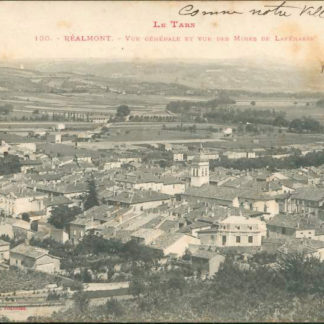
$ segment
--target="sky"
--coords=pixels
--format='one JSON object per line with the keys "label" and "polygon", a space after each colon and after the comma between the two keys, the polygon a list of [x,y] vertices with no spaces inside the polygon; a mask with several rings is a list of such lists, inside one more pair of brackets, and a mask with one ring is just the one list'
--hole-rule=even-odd
{"label": "sky", "polygon": [[[324,6],[324,1],[314,2],[304,1],[288,1],[286,5],[299,7],[293,10],[291,17],[280,17],[270,14],[263,16],[253,16],[247,12],[255,8],[260,9],[267,5],[279,5],[283,1],[203,2],[174,1],[142,2],[138,1],[126,2],[83,2],[46,2],[31,2],[15,1],[13,2],[0,2],[0,63],[20,59],[79,59],[100,58],[104,59],[151,60],[170,58],[199,60],[200,59],[233,59],[248,58],[254,60],[271,59],[298,65],[314,67],[324,61],[324,19],[307,15],[299,16],[300,11],[305,5],[315,7]],[[65,41],[70,36],[111,36],[112,41]],[[183,7],[191,4],[201,11],[195,16],[181,16],[177,13]],[[225,10],[244,12],[240,15],[201,15],[202,10],[208,11]],[[304,36],[313,40],[300,42],[288,41],[275,41],[276,36],[280,38],[292,36],[297,37]],[[145,41],[145,37],[180,37],[181,41]],[[172,28],[170,21],[176,21],[189,24],[195,23],[195,28]],[[257,38],[257,41],[233,41],[234,36]],[[154,20],[157,24],[166,23],[166,28],[153,28]],[[126,37],[139,37],[139,41],[127,41]],[[200,41],[197,37],[210,37],[212,41]],[[230,41],[217,41],[216,37],[221,38],[229,37]],[[49,37],[49,41],[40,40],[42,36]],[[270,41],[261,41],[261,37],[268,37]]]}

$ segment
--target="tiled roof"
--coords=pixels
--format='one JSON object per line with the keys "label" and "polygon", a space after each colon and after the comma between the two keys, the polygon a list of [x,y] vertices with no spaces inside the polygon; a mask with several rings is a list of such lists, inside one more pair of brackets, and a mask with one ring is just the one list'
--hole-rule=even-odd
{"label": "tiled roof", "polygon": [[292,195],[292,198],[295,199],[299,199],[313,201],[317,201],[324,200],[324,188],[299,188],[301,189],[297,189]]}
{"label": "tiled roof", "polygon": [[143,228],[140,229],[136,231],[132,234],[133,237],[137,237],[146,239],[155,238],[165,233],[164,232],[164,231],[159,229]]}
{"label": "tiled roof", "polygon": [[38,247],[31,246],[23,243],[10,250],[10,253],[15,253],[30,257],[35,259],[39,258],[44,255],[47,255],[49,251]]}
{"label": "tiled roof", "polygon": [[1,132],[0,135],[0,140],[4,140],[5,142],[9,144],[16,143],[33,143],[40,142],[40,140],[35,138],[30,138],[21,136],[14,134]]}
{"label": "tiled roof", "polygon": [[31,179],[37,181],[47,181],[60,180],[64,175],[63,173],[57,172],[53,172],[55,173],[50,173],[39,175],[41,174],[35,174],[31,175]]}
{"label": "tiled roof", "polygon": [[8,245],[9,247],[10,243],[2,240],[0,240],[0,241],[0,246],[7,246]]}
{"label": "tiled roof", "polygon": [[250,218],[242,216],[230,216],[225,219],[221,221],[220,222],[220,223],[225,224],[262,224],[264,223],[260,220],[256,218]]}
{"label": "tiled roof", "polygon": [[315,229],[316,226],[311,219],[309,219],[306,215],[298,214],[280,214],[271,218],[267,223],[268,225],[298,229]]}
{"label": "tiled roof", "polygon": [[128,192],[124,191],[114,196],[107,199],[110,201],[125,203],[130,204],[142,203],[152,201],[169,200],[171,196],[153,191],[149,191],[133,190],[132,192]]}
{"label": "tiled roof", "polygon": [[172,220],[165,220],[158,228],[162,230],[167,232],[168,231],[170,230],[179,228],[179,224],[178,221]]}
{"label": "tiled roof", "polygon": [[316,252],[320,249],[324,249],[324,242],[322,241],[307,239],[294,239],[290,240],[287,240],[278,250],[279,252],[284,254],[293,253],[300,253],[311,254]]}
{"label": "tiled roof", "polygon": [[238,197],[238,191],[231,188],[220,187],[209,185],[204,185],[204,186],[197,188],[192,187],[188,188],[184,194],[183,195],[187,196],[191,196],[205,198],[228,201],[228,202],[232,202],[235,197]]}
{"label": "tiled roof", "polygon": [[13,195],[13,196],[18,198],[21,197],[35,197],[44,196],[44,194],[35,191],[23,185],[21,185],[9,184],[8,186],[1,188],[0,194],[5,195]]}
{"label": "tiled roof", "polygon": [[171,176],[155,176],[154,174],[150,173],[139,172],[135,172],[131,174],[123,175],[121,174],[116,176],[114,180],[118,182],[123,182],[135,184],[146,183],[156,183],[171,184],[175,184],[184,183],[183,181]]}
{"label": "tiled roof", "polygon": [[76,183],[72,183],[60,184],[56,186],[49,186],[51,185],[46,186],[38,185],[37,188],[38,190],[42,190],[50,192],[55,192],[63,194],[74,193],[84,193],[88,191],[88,184],[85,182],[78,182]]}
{"label": "tiled roof", "polygon": [[167,234],[159,236],[154,242],[154,245],[152,242],[151,247],[154,248],[164,249],[166,248],[173,244],[183,237],[186,234],[180,233],[170,233],[172,234]]}
{"label": "tiled roof", "polygon": [[45,206],[49,207],[51,206],[66,205],[72,203],[72,201],[64,196],[53,196],[55,197],[51,198],[44,199],[44,202]]}

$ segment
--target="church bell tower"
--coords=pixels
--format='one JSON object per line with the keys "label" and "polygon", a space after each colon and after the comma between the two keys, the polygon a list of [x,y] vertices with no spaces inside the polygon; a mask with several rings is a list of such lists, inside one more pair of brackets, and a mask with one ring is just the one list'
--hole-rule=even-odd
{"label": "church bell tower", "polygon": [[193,187],[201,187],[202,185],[209,184],[209,162],[208,158],[205,157],[203,153],[202,148],[200,148],[199,153],[199,155],[193,159],[191,169],[191,180],[190,185]]}

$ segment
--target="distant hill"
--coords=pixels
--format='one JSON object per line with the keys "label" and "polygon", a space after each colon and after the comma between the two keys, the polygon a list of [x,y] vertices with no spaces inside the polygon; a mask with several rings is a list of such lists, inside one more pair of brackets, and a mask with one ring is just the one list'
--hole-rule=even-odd
{"label": "distant hill", "polygon": [[167,60],[152,62],[129,62],[96,60],[74,61],[63,60],[59,61],[23,61],[24,70],[11,67],[15,66],[19,67],[23,62],[11,63],[9,68],[0,66],[0,88],[14,88],[18,87],[36,89],[48,86],[49,78],[58,80],[69,80],[69,82],[82,84],[91,82],[105,84],[107,80],[122,80],[131,82],[172,83],[198,89],[231,89],[266,92],[278,92],[320,91],[324,89],[323,76],[320,71],[287,65],[268,60],[251,61],[227,60],[195,62],[191,61],[177,62]]}

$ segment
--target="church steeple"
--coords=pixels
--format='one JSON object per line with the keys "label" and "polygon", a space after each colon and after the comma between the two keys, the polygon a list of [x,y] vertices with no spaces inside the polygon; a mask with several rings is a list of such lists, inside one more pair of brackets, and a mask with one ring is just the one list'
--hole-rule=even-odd
{"label": "church steeple", "polygon": [[193,159],[191,169],[191,186],[198,187],[199,187],[205,184],[209,184],[209,160],[204,156],[203,151],[202,145],[201,144],[199,151],[199,155]]}

